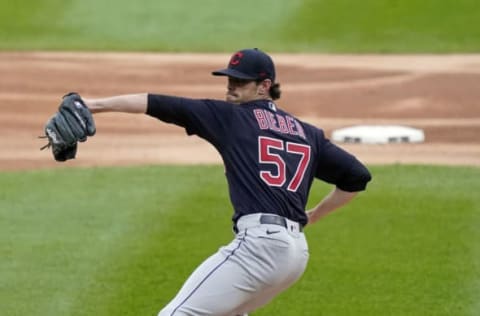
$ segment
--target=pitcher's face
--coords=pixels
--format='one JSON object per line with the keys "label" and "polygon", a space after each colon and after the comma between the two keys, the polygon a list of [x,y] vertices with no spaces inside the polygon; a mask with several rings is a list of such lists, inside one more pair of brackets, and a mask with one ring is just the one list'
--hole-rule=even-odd
{"label": "pitcher's face", "polygon": [[261,98],[259,95],[259,86],[256,81],[240,79],[231,77],[228,77],[228,83],[226,97],[226,101],[237,104],[245,103],[246,102],[256,100]]}

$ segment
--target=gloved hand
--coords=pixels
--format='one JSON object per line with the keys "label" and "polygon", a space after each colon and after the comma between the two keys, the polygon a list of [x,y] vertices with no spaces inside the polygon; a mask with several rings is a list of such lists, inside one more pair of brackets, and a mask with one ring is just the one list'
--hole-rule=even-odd
{"label": "gloved hand", "polygon": [[59,111],[51,118],[47,122],[45,126],[45,135],[41,138],[48,138],[48,144],[40,149],[51,147],[55,161],[64,161],[75,158],[77,150],[77,145],[78,141],[82,142],[86,141],[88,136],[92,136],[96,133],[95,123],[91,112],[77,93],[69,93],[63,97],[62,102],[59,107]]}

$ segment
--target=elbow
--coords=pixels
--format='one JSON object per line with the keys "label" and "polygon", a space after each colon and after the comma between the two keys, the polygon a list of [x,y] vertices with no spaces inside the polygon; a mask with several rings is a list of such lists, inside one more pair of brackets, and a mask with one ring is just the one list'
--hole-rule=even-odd
{"label": "elbow", "polygon": [[360,189],[356,191],[362,191],[366,189],[368,183],[372,180],[372,176],[368,169],[364,166],[363,166],[362,170],[356,177],[357,187]]}
{"label": "elbow", "polygon": [[365,185],[372,180],[372,176],[368,169],[366,167],[362,168],[364,169],[360,176],[359,177],[365,184]]}
{"label": "elbow", "polygon": [[341,190],[349,192],[357,192],[366,190],[367,185],[372,179],[372,175],[366,167],[362,165],[362,168],[356,168],[354,173],[351,174],[340,183],[336,186]]}

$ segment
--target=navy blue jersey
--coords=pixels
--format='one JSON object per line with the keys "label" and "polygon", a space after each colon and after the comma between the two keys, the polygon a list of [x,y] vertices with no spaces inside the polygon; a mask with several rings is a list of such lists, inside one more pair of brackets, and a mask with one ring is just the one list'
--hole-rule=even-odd
{"label": "navy blue jersey", "polygon": [[274,213],[305,225],[308,221],[305,210],[309,192],[313,179],[317,178],[335,185],[343,190],[352,192],[364,190],[371,177],[367,169],[354,157],[326,139],[322,130],[301,121],[278,108],[271,100],[258,100],[237,105],[223,101],[206,99],[202,100],[160,95],[148,94],[147,114],[166,122],[182,126],[189,135],[197,135],[211,143],[219,152],[224,162],[230,197],[234,210],[233,219],[234,223],[240,216],[253,213]]}

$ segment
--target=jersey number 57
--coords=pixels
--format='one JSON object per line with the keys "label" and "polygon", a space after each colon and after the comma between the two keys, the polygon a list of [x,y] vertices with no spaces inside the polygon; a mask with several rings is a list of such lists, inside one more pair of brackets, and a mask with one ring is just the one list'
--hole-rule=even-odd
{"label": "jersey number 57", "polygon": [[[268,186],[281,187],[287,182],[286,173],[287,168],[296,170],[293,176],[288,183],[287,190],[294,192],[296,192],[303,179],[310,160],[311,147],[308,145],[291,142],[284,142],[283,140],[274,138],[260,136],[258,139],[259,151],[259,162],[263,164],[269,164],[274,165],[277,170],[273,172],[269,170],[260,170],[260,177]],[[297,160],[289,159],[288,155],[299,155],[301,159]],[[290,165],[294,160],[296,165],[287,166],[287,161]]]}

